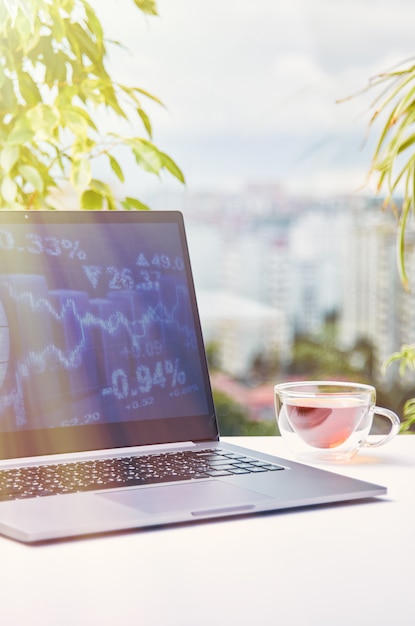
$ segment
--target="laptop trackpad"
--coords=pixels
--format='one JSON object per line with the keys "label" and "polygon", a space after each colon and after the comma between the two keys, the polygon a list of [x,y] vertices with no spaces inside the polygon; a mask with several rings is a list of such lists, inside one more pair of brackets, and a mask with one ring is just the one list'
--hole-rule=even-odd
{"label": "laptop trackpad", "polygon": [[170,512],[185,511],[189,512],[196,517],[207,514],[222,513],[244,510],[248,511],[254,508],[256,502],[268,499],[266,496],[219,481],[208,481],[204,482],[188,483],[165,486],[158,486],[154,488],[125,489],[116,492],[96,494],[117,503],[134,508],[149,514],[165,514]]}

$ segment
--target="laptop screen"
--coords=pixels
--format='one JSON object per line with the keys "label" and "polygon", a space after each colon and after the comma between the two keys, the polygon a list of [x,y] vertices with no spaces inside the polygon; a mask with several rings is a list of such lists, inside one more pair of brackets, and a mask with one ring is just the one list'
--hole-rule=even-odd
{"label": "laptop screen", "polygon": [[175,212],[18,212],[0,211],[0,458],[192,440],[217,439],[217,429],[181,213]]}

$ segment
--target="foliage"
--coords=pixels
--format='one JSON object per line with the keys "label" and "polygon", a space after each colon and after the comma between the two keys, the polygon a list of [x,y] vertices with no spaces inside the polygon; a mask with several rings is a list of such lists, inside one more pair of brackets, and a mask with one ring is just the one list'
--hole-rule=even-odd
{"label": "foliage", "polygon": [[263,351],[255,355],[252,360],[250,374],[248,378],[251,384],[256,384],[265,383],[276,378],[281,369],[281,360],[280,355],[277,350],[271,350],[267,352]]}
{"label": "foliage", "polygon": [[209,369],[211,372],[219,370],[220,360],[220,346],[219,342],[215,341],[211,341],[206,344],[206,355],[208,363]]}
{"label": "foliage", "polygon": [[360,339],[348,350],[341,349],[338,345],[338,316],[337,312],[332,312],[327,317],[323,326],[317,335],[297,335],[294,340],[291,362],[289,366],[289,372],[298,376],[306,375],[317,380],[328,380],[334,378],[346,378],[350,380],[360,381],[371,378],[373,366],[373,348],[370,342]]}
{"label": "foliage", "polygon": [[[414,59],[409,59],[389,71],[382,72],[369,81],[368,86],[363,91],[383,89],[376,97],[371,106],[374,110],[369,123],[369,129],[380,122],[379,137],[373,155],[369,175],[378,174],[377,190],[386,192],[384,206],[391,206],[398,217],[397,248],[398,266],[402,283],[405,289],[409,290],[409,284],[405,260],[405,250],[410,216],[415,213],[415,66]],[[395,195],[403,195],[399,207],[395,200]]]}
{"label": "foliage", "polygon": [[404,403],[403,412],[405,416],[405,420],[402,424],[401,428],[401,432],[409,432],[415,424],[415,399],[411,398]]}
{"label": "foliage", "polygon": [[334,345],[329,344],[314,337],[303,336],[296,338],[293,347],[292,359],[289,369],[290,374],[298,376],[306,375],[317,380],[336,378],[346,378],[350,380],[362,381],[362,378],[370,377],[371,371],[370,361],[372,357],[371,350],[363,352],[357,347],[351,350],[345,351]]}
{"label": "foliage", "polygon": [[399,372],[402,377],[407,369],[415,370],[415,345],[403,345],[400,351],[396,352],[389,356],[384,365],[385,370],[391,363],[396,361],[400,361],[399,368]]}
{"label": "foliage", "polygon": [[[122,185],[126,179],[118,154],[125,150],[134,157],[137,167],[158,176],[164,169],[184,183],[183,174],[173,160],[153,144],[151,122],[142,105],[143,100],[162,104],[157,98],[140,87],[125,85],[113,80],[106,69],[106,42],[101,24],[96,14],[86,0],[6,0],[0,3],[0,208],[25,209],[45,209],[56,208],[53,198],[70,182],[77,194],[82,209],[148,209],[138,198],[128,197],[117,199],[108,182],[95,177],[92,164],[98,161],[108,163],[110,170]],[[112,120],[129,122],[132,128],[138,125],[144,130],[144,136],[128,136],[102,130],[97,121],[105,116],[106,126]],[[157,15],[155,0],[133,0],[135,7],[149,15]]]}
{"label": "foliage", "polygon": [[[369,175],[378,174],[377,190],[386,192],[384,206],[391,206],[398,218],[397,231],[397,258],[401,281],[404,289],[409,292],[410,284],[406,264],[406,254],[408,243],[413,244],[413,220],[415,211],[415,58],[411,58],[388,71],[379,74],[373,78],[362,92],[382,88],[372,104],[373,113],[369,123],[369,130],[379,123],[380,127],[378,140],[373,155]],[[400,361],[399,371],[402,376],[407,369],[415,369],[415,345],[404,345],[399,352],[393,354],[385,361],[385,367],[396,361]],[[401,431],[408,431],[415,422],[415,399],[410,399],[405,404],[403,409],[404,421]],[[401,201],[397,205],[396,196],[402,196]]]}
{"label": "foliage", "polygon": [[[400,351],[393,353],[386,361],[383,368],[387,368],[393,362],[399,362],[399,372],[401,376],[404,376],[407,370],[415,371],[415,345],[403,345]],[[403,414],[405,418],[401,428],[401,432],[408,432],[415,424],[415,398],[411,398],[404,403],[403,410]]]}
{"label": "foliage", "polygon": [[221,391],[213,388],[213,394],[216,412],[218,419],[221,436],[248,436],[273,435],[277,434],[277,430],[276,421],[268,422],[254,422],[248,418],[248,414],[244,406],[241,405]]}

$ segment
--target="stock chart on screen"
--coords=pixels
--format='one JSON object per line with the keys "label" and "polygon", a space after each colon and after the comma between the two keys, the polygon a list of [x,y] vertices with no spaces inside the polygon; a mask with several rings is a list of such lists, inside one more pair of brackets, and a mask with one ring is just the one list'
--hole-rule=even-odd
{"label": "stock chart on screen", "polygon": [[160,414],[171,417],[198,414],[206,410],[200,391],[203,385],[193,314],[189,296],[189,286],[180,238],[175,224],[141,224],[139,229],[127,224],[23,223],[0,227],[0,431],[53,428],[157,418]]}

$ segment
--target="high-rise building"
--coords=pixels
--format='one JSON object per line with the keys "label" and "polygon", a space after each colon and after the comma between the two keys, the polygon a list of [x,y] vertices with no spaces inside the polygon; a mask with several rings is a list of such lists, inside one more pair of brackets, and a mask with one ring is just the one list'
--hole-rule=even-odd
{"label": "high-rise building", "polygon": [[[396,223],[392,215],[381,211],[379,204],[364,198],[330,198],[308,201],[288,198],[275,188],[251,187],[245,195],[208,194],[188,201],[193,207],[187,216],[188,234],[196,285],[199,292],[209,292],[209,309],[204,321],[211,337],[221,344],[222,364],[239,376],[248,370],[256,353],[278,352],[283,362],[290,359],[292,342],[296,333],[312,335],[320,331],[327,317],[334,313],[339,315],[339,346],[350,350],[359,345],[371,345],[373,349],[373,374],[378,381],[387,382],[397,377],[397,367],[389,368],[385,376],[382,366],[389,355],[400,349],[402,344],[415,344],[415,283],[410,293],[405,292],[399,279],[396,260]],[[409,276],[415,276],[415,246],[408,246],[406,261]],[[214,291],[217,297],[215,305],[211,297]]]}
{"label": "high-rise building", "polygon": [[[363,210],[354,214],[347,235],[347,251],[344,261],[343,284],[343,296],[341,306],[341,329],[340,336],[342,344],[349,348],[362,339],[369,340],[373,348],[374,362],[374,377],[380,381],[392,381],[396,374],[393,368],[385,371],[383,366],[387,358],[393,353],[399,350],[403,343],[415,342],[414,294],[405,293],[398,274],[396,256],[396,225],[388,215],[375,208]],[[408,264],[415,269],[415,258],[412,252],[407,259]]]}

